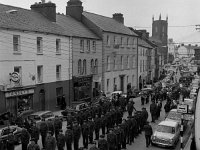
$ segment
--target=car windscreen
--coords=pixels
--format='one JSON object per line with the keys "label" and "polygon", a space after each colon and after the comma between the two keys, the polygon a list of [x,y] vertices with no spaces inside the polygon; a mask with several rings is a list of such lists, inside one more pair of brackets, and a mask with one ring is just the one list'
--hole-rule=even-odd
{"label": "car windscreen", "polygon": [[157,131],[159,132],[168,133],[174,134],[175,132],[175,128],[173,127],[161,125],[158,125]]}
{"label": "car windscreen", "polygon": [[28,118],[32,120],[40,120],[41,118],[37,115],[30,115]]}
{"label": "car windscreen", "polygon": [[177,120],[180,121],[181,119],[181,114],[176,112],[169,112],[168,116],[166,117],[173,120]]}

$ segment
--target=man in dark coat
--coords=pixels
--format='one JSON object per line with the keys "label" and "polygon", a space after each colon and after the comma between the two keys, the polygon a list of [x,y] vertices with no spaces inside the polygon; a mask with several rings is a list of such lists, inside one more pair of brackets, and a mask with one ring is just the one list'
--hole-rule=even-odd
{"label": "man in dark coat", "polygon": [[47,123],[46,123],[44,118],[43,117],[40,125],[40,133],[42,137],[42,144],[44,150],[45,148],[45,144],[46,146],[45,142],[48,130],[48,128]]}
{"label": "man in dark coat", "polygon": [[73,130],[73,134],[74,140],[73,138],[74,144],[74,150],[78,150],[79,146],[79,141],[81,133],[81,127],[79,126],[77,121],[74,121]]}
{"label": "man in dark coat", "polygon": [[83,144],[84,148],[86,148],[87,150],[88,146],[88,142],[89,128],[88,124],[85,119],[82,126],[82,130]]}
{"label": "man in dark coat", "polygon": [[130,146],[131,144],[131,137],[132,131],[131,133],[132,129],[132,125],[131,116],[126,117],[128,118],[127,123],[128,130],[127,135],[127,142]]}
{"label": "man in dark coat", "polygon": [[65,137],[62,130],[61,131],[61,128],[58,136],[57,145],[58,150],[64,150],[65,144]]}
{"label": "man in dark coat", "polygon": [[48,127],[48,131],[51,131],[53,137],[54,133],[54,125],[53,121],[49,120],[47,121],[46,122]]}
{"label": "man in dark coat", "polygon": [[127,132],[128,128],[127,130],[127,124],[125,119],[123,119],[122,121],[122,125],[121,123],[120,125],[122,132],[122,149],[126,149],[126,140]]}
{"label": "man in dark coat", "polygon": [[95,125],[93,119],[92,121],[92,117],[87,118],[89,119],[88,123],[89,129],[89,141],[91,145],[93,142],[93,137],[94,127]]}
{"label": "man in dark coat", "polygon": [[142,130],[143,130],[143,126],[144,126],[148,118],[148,113],[146,109],[146,108],[143,107],[142,109],[141,116],[142,120],[141,124],[142,122],[141,128],[142,126]]}
{"label": "man in dark coat", "polygon": [[39,131],[38,127],[37,127],[35,122],[33,122],[31,128],[30,132],[31,130],[30,136],[31,134],[31,139],[34,139],[35,141],[35,143],[36,145],[39,139]]}
{"label": "man in dark coat", "polygon": [[108,134],[107,137],[108,144],[109,150],[116,150],[117,146],[117,136],[114,134],[113,129],[110,129]]}
{"label": "man in dark coat", "polygon": [[73,130],[71,129],[71,125],[69,125],[68,124],[67,129],[65,132],[65,139],[67,150],[72,150],[72,143],[74,138],[73,134]]}
{"label": "man in dark coat", "polygon": [[31,142],[28,146],[27,150],[40,150],[40,149],[39,145],[35,143],[35,139],[33,138],[32,137]]}
{"label": "man in dark coat", "polygon": [[100,138],[98,142],[98,146],[99,150],[108,150],[108,143],[105,139],[105,135],[100,135]]}
{"label": "man in dark coat", "polygon": [[95,127],[94,125],[95,133],[95,140],[98,140],[99,138],[99,134],[101,122],[100,119],[96,113],[96,116],[94,120]]}
{"label": "man in dark coat", "polygon": [[152,122],[155,122],[156,117],[157,107],[155,103],[155,101],[152,101],[152,102],[150,106],[150,111],[152,119]]}
{"label": "man in dark coat", "polygon": [[95,140],[94,142],[90,149],[88,150],[99,150],[99,148],[97,148]]}
{"label": "man in dark coat", "polygon": [[49,131],[48,130],[47,135],[45,142],[46,146],[45,145],[46,150],[55,150],[56,148],[56,140],[54,136],[53,138],[51,131]]}
{"label": "man in dark coat", "polygon": [[101,123],[102,134],[105,135],[105,131],[106,123],[106,116],[105,118],[104,114],[102,114],[100,119]]}
{"label": "man in dark coat", "polygon": [[8,136],[8,138],[6,142],[6,144],[7,150],[14,150],[15,148],[15,138],[12,132],[10,132]]}
{"label": "man in dark coat", "polygon": [[21,140],[22,146],[22,150],[27,150],[27,147],[29,143],[30,137],[30,136],[26,128],[23,127],[21,133]]}
{"label": "man in dark coat", "polygon": [[132,116],[133,109],[133,105],[130,101],[127,106],[128,116]]}
{"label": "man in dark coat", "polygon": [[145,135],[146,143],[146,147],[148,147],[150,145],[151,141],[151,136],[153,133],[153,131],[151,125],[150,126],[148,120],[144,126]]}
{"label": "man in dark coat", "polygon": [[57,116],[55,116],[54,124],[55,132],[55,136],[57,141],[57,137],[59,133],[60,129],[62,129],[62,123],[61,119]]}

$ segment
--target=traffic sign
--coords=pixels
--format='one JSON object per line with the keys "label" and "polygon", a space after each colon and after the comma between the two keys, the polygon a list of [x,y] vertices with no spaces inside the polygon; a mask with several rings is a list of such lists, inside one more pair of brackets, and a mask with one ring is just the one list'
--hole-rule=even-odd
{"label": "traffic sign", "polygon": [[179,104],[177,107],[177,112],[182,113],[188,113],[188,105],[184,104]]}

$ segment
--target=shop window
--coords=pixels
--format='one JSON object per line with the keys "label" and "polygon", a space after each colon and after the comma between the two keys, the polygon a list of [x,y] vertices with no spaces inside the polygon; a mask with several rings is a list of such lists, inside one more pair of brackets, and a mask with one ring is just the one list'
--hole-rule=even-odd
{"label": "shop window", "polygon": [[20,35],[13,35],[13,49],[14,53],[19,53],[20,51]]}
{"label": "shop window", "polygon": [[37,66],[37,71],[38,83],[42,83],[43,81],[43,66]]}
{"label": "shop window", "polygon": [[56,78],[57,80],[61,80],[61,65],[56,65]]}
{"label": "shop window", "polygon": [[59,107],[62,103],[63,91],[63,87],[58,87],[60,88],[56,88],[56,94],[57,104]]}
{"label": "shop window", "polygon": [[61,54],[61,40],[60,39],[56,39],[56,54]]}
{"label": "shop window", "polygon": [[37,37],[37,54],[42,54],[43,53],[43,49],[42,45],[43,45],[42,37]]}
{"label": "shop window", "polygon": [[25,95],[17,97],[17,101],[18,111],[17,109],[18,113],[19,114],[20,114],[24,111],[30,110],[32,107],[33,100],[33,96],[31,95]]}

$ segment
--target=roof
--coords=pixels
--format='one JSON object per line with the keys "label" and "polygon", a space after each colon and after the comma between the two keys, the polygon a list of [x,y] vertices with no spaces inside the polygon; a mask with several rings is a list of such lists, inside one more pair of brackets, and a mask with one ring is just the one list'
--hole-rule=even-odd
{"label": "roof", "polygon": [[94,38],[99,39],[97,36],[84,25],[80,22],[72,18],[73,17],[58,14],[56,15],[57,19],[56,22],[52,22],[45,17],[41,14],[35,11],[21,8],[2,4],[0,4],[0,28],[3,28],[16,30],[29,31],[36,32],[47,33],[66,36],[74,36],[81,37]]}
{"label": "roof", "polygon": [[151,48],[152,50],[153,47],[145,41],[142,39],[141,38],[138,42],[138,45],[144,47]]}
{"label": "roof", "polygon": [[85,12],[84,10],[83,15],[85,17],[95,24],[104,31],[106,32],[110,32],[115,33],[128,35],[137,36],[137,34],[132,31],[127,27],[123,24],[118,22],[112,18],[96,14],[88,12]]}
{"label": "roof", "polygon": [[158,44],[162,44],[162,41],[154,37],[150,37],[149,40],[154,43]]}
{"label": "roof", "polygon": [[57,24],[61,26],[65,31],[66,36],[67,35],[81,37],[91,38],[100,39],[90,30],[82,23],[69,16],[70,15],[57,14],[56,16],[56,20]]}
{"label": "roof", "polygon": [[52,111],[40,111],[36,112],[30,115],[42,115],[46,113],[50,112]]}
{"label": "roof", "polygon": [[[37,12],[30,10],[12,6],[1,4],[0,5],[0,28],[4,28],[8,29],[19,30],[32,31],[49,33],[56,34],[63,34],[63,29],[58,25],[57,24],[50,21],[44,17],[44,16]],[[9,11],[12,11],[12,13],[9,13]]]}
{"label": "roof", "polygon": [[159,125],[168,126],[175,127],[178,123],[174,121],[166,120],[162,121],[157,125]]}

